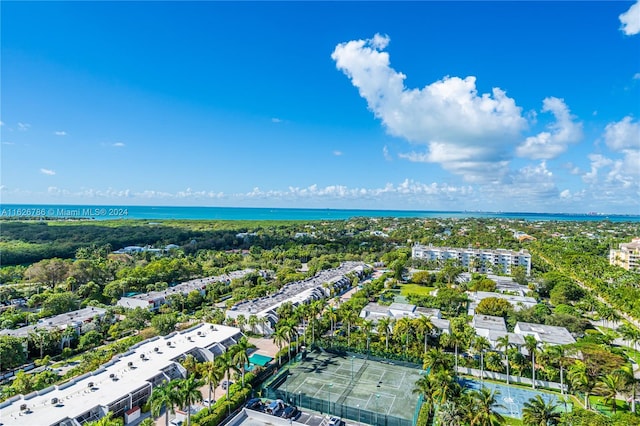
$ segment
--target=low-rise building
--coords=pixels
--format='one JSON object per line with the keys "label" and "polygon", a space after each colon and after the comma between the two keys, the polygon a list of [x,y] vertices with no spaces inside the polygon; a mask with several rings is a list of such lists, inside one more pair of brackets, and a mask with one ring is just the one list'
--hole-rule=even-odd
{"label": "low-rise building", "polygon": [[277,308],[286,303],[290,303],[295,307],[299,305],[326,298],[342,293],[351,287],[351,279],[346,275],[354,274],[361,278],[364,277],[365,267],[364,262],[344,262],[337,268],[320,271],[313,277],[285,285],[277,292],[270,295],[237,303],[226,311],[226,317],[235,321],[241,314],[247,321],[252,315],[257,318],[258,322],[253,328],[255,332],[266,335],[271,335],[278,320]]}
{"label": "low-rise building", "polygon": [[240,330],[232,327],[204,323],[181,332],[176,332],[166,336],[149,339],[133,346],[125,353],[117,355],[110,361],[94,371],[72,379],[68,382],[24,395],[16,395],[0,403],[0,418],[5,425],[79,426],[87,422],[98,420],[110,412],[116,416],[125,416],[125,425],[137,420],[142,406],[149,398],[154,387],[172,379],[187,377],[187,372],[178,361],[190,353],[200,360],[212,360],[215,355],[222,354],[242,337]]}
{"label": "low-rise building", "polygon": [[469,299],[468,312],[469,315],[475,315],[475,310],[481,301],[487,298],[496,298],[508,301],[513,307],[516,312],[524,308],[530,308],[536,306],[538,302],[535,298],[531,297],[500,293],[479,291],[475,292],[469,291],[467,295]]}
{"label": "low-rise building", "polygon": [[382,305],[375,303],[368,303],[362,310],[359,316],[364,319],[376,323],[383,318],[389,318],[393,320],[398,320],[402,318],[406,318],[415,319],[423,316],[430,319],[438,333],[450,333],[450,324],[449,320],[441,318],[441,311],[437,309],[420,307],[416,307],[416,305],[400,303],[393,303],[388,306]]}
{"label": "low-rise building", "polygon": [[514,332],[523,336],[531,335],[535,337],[538,342],[549,345],[563,345],[575,343],[576,341],[569,331],[564,327],[518,322],[514,328]]}
{"label": "low-rise building", "polygon": [[178,294],[187,295],[194,290],[200,292],[201,295],[205,296],[205,290],[207,285],[217,282],[229,282],[233,279],[241,278],[255,271],[252,269],[245,269],[243,270],[235,271],[222,275],[190,280],[168,288],[162,291],[154,291],[120,298],[117,303],[118,306],[134,309],[135,307],[147,308],[151,310],[158,310],[162,305],[166,303],[166,299],[173,294]]}

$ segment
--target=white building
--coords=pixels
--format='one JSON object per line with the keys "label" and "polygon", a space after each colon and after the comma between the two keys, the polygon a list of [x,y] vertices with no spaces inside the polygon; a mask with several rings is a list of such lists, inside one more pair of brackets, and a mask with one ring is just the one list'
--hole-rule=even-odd
{"label": "white building", "polygon": [[[43,329],[50,332],[58,330],[64,330],[69,327],[73,327],[79,335],[85,332],[83,328],[97,318],[102,318],[105,314],[107,310],[96,307],[85,307],[85,308],[51,317],[39,319],[37,323],[19,328],[15,329],[4,329],[0,330],[0,335],[7,335],[27,339],[30,334]],[[66,337],[61,340],[61,345],[67,344],[71,337]],[[27,345],[25,340],[25,351],[27,351]]]}
{"label": "white building", "polygon": [[488,340],[494,350],[499,346],[498,340],[506,335],[509,335],[509,343],[519,347],[524,344],[523,336],[513,333],[509,333],[507,330],[506,323],[503,317],[499,317],[486,315],[474,315],[471,325],[474,328],[476,335],[484,337]]}
{"label": "white building", "polygon": [[305,280],[291,283],[284,286],[276,293],[263,297],[237,303],[226,311],[226,318],[237,319],[241,314],[246,320],[255,315],[260,321],[255,327],[255,331],[265,335],[273,334],[275,325],[278,320],[276,309],[283,304],[289,302],[295,307],[301,304],[330,297],[335,294],[339,294],[351,287],[351,281],[347,274],[355,274],[362,278],[364,276],[365,264],[361,262],[344,262],[337,268],[321,271],[313,277]]}
{"label": "white building", "polygon": [[123,297],[118,300],[117,305],[120,306],[133,309],[137,307],[146,308],[153,310],[158,310],[160,306],[166,303],[166,298],[174,294],[179,294],[186,295],[195,290],[204,296],[207,285],[217,282],[229,282],[233,279],[241,278],[253,272],[253,269],[245,269],[222,275],[190,280],[168,288],[162,291],[154,291],[127,297]]}
{"label": "white building", "polygon": [[619,266],[627,270],[640,270],[640,238],[633,238],[630,243],[623,243],[619,244],[619,249],[611,249],[609,257],[610,264],[613,265]]}
{"label": "white building", "polygon": [[468,314],[471,315],[475,315],[475,310],[481,301],[487,298],[496,298],[508,301],[513,307],[516,312],[524,308],[530,308],[536,306],[538,302],[535,298],[531,297],[505,294],[494,292],[488,292],[480,291],[476,292],[468,291],[467,295],[469,299]]}
{"label": "white building", "polygon": [[503,249],[490,250],[490,249],[455,248],[427,246],[417,244],[412,247],[412,257],[414,258],[435,261],[445,261],[451,259],[455,260],[462,266],[466,268],[475,267],[480,273],[499,272],[511,275],[513,267],[520,266],[524,267],[528,276],[531,272],[531,254],[526,250],[514,251]]}
{"label": "white building", "polygon": [[238,328],[204,323],[179,333],[177,332],[164,337],[156,337],[132,346],[128,352],[116,356],[97,370],[75,378],[63,384],[57,385],[25,395],[18,395],[0,403],[0,418],[3,425],[72,426],[79,426],[85,422],[97,420],[104,416],[110,411],[116,416],[125,415],[125,425],[137,420],[140,415],[140,407],[148,400],[154,386],[173,379],[187,376],[187,372],[178,361],[189,353],[202,360],[212,360],[215,355],[221,354],[238,341],[243,335]]}
{"label": "white building", "polygon": [[564,327],[518,322],[514,328],[514,332],[523,336],[530,335],[535,337],[538,342],[549,345],[562,345],[575,343],[576,341],[569,331]]}
{"label": "white building", "polygon": [[402,318],[406,318],[415,319],[423,316],[430,319],[432,323],[439,333],[450,333],[450,321],[441,318],[441,311],[438,309],[419,307],[411,304],[393,303],[388,306],[382,305],[375,303],[368,303],[362,310],[359,316],[364,319],[376,323],[382,318],[390,318],[394,320],[398,320]]}

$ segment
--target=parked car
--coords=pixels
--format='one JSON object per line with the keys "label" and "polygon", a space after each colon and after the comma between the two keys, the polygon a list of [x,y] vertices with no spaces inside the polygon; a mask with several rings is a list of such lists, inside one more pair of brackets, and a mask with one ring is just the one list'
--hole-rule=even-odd
{"label": "parked car", "polygon": [[233,381],[230,381],[224,380],[221,384],[222,389],[227,390],[227,388],[233,384]]}
{"label": "parked car", "polygon": [[210,406],[208,405],[212,405],[216,402],[215,401],[212,397],[212,399],[205,398],[202,400],[202,404],[206,407]]}
{"label": "parked car", "polygon": [[294,406],[287,406],[284,410],[281,416],[284,418],[294,418],[299,414],[299,410]]}
{"label": "parked car", "polygon": [[345,423],[341,418],[333,416],[331,416],[327,425],[330,426],[344,426],[345,424]]}
{"label": "parked car", "polygon": [[246,402],[245,407],[251,409],[255,410],[259,410],[262,406],[262,402],[260,398],[253,398]]}

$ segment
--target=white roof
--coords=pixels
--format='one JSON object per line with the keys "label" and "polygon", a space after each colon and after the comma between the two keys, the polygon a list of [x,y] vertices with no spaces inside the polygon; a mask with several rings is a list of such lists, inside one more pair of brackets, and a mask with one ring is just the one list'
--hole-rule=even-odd
{"label": "white roof", "polygon": [[[134,346],[126,353],[118,356],[95,371],[71,380],[65,384],[56,386],[24,396],[20,395],[0,403],[0,418],[4,425],[35,425],[39,426],[54,425],[67,418],[75,418],[98,406],[105,406],[139,389],[152,385],[147,381],[161,374],[163,370],[172,365],[177,358],[197,348],[206,348],[241,334],[238,328],[204,323],[180,333],[173,333],[169,336],[153,338]],[[32,411],[28,414],[21,414],[20,407],[24,403]],[[51,398],[57,398],[60,402],[59,406],[52,406]],[[111,373],[117,377],[117,382],[110,378]],[[93,382],[93,389],[89,388],[88,383]],[[167,346],[167,341],[172,341],[172,346]],[[133,367],[128,366],[129,361],[133,363]],[[140,359],[143,353],[146,360]],[[158,352],[153,351],[157,346]]]}

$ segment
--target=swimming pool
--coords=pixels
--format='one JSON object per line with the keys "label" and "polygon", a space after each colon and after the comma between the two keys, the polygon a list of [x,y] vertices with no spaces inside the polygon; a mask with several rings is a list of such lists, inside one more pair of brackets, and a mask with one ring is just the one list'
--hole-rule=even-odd
{"label": "swimming pool", "polygon": [[264,366],[268,364],[269,362],[273,360],[273,358],[268,356],[256,353],[253,353],[249,358],[249,363],[252,364],[260,366]]}
{"label": "swimming pool", "polygon": [[496,407],[495,411],[504,416],[521,419],[522,417],[522,410],[524,403],[538,395],[539,395],[547,402],[551,401],[557,405],[560,411],[571,411],[571,404],[562,401],[560,395],[529,389],[522,388],[487,382],[481,382],[477,380],[467,379],[460,379],[459,381],[462,386],[471,389],[478,390],[483,386],[493,391],[496,390],[500,392],[496,398],[499,404],[503,405],[503,407]]}

